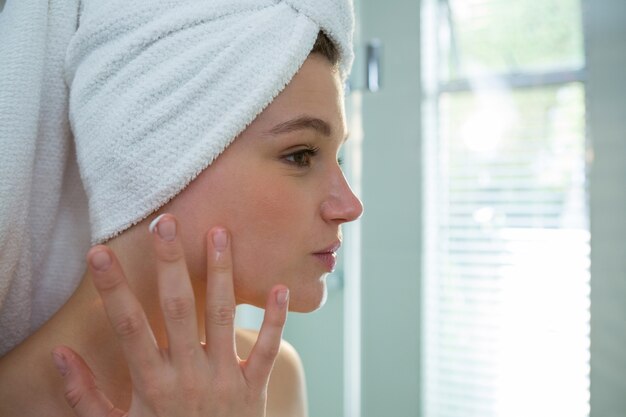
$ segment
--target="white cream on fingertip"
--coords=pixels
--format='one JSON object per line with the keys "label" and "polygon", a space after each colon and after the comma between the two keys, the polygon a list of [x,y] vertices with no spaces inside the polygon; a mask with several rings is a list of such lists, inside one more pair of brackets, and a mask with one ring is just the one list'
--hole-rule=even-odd
{"label": "white cream on fingertip", "polygon": [[166,213],[163,213],[157,217],[150,223],[149,228],[150,233],[155,233],[157,225],[161,219]]}

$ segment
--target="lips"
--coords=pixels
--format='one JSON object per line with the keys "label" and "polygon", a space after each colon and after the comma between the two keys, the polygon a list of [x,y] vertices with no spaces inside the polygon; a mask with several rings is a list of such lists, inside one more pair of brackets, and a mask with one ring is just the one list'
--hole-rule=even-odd
{"label": "lips", "polygon": [[336,253],[341,246],[341,242],[337,241],[330,245],[326,248],[313,254],[318,260],[325,268],[329,273],[335,270],[337,259],[337,255]]}

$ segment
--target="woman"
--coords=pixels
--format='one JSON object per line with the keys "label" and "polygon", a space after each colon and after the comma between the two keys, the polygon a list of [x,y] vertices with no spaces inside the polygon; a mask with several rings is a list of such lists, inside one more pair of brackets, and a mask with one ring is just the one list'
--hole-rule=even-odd
{"label": "woman", "polygon": [[[336,156],[346,136],[341,86],[350,64],[351,11],[345,4],[332,2],[228,2],[204,12],[202,1],[170,17],[171,4],[143,4],[115,18],[119,5],[84,4],[78,31],[70,45],[65,65],[71,92],[70,109],[82,179],[89,199],[93,241],[107,243],[89,251],[90,268],[68,302],[42,327],[0,360],[0,379],[12,382],[0,395],[0,415],[71,415],[63,398],[64,390],[78,416],[110,412],[112,403],[134,415],[175,407],[163,415],[192,415],[206,405],[226,407],[223,415],[264,415],[266,378],[276,353],[288,301],[291,310],[312,311],[324,300],[324,275],[333,268],[342,223],[358,218],[363,207],[347,186]],[[297,356],[288,348],[280,351],[267,397],[268,415],[302,415],[304,408]],[[212,47],[223,51],[215,65],[195,62],[204,51],[202,47],[181,52],[172,38],[181,33],[201,45],[220,36],[224,28],[243,34],[255,23],[265,28],[267,74],[259,75],[254,59],[258,51],[245,49],[245,54],[227,49],[246,48],[256,38],[243,36]],[[237,361],[232,348],[232,305],[244,302],[267,307],[266,322],[248,363]],[[169,72],[166,60],[156,70],[158,78],[142,85],[150,60],[161,58],[164,51],[187,63]],[[219,88],[242,93],[219,100],[194,100],[216,81]],[[139,310],[143,309],[159,346],[168,346],[168,366],[156,365],[161,355],[152,342]],[[178,74],[197,64],[201,72],[182,83],[167,76]],[[240,332],[237,347],[245,357],[255,336]],[[60,345],[68,345],[85,359],[97,377],[101,392],[93,391],[93,381],[80,357]],[[49,353],[54,349],[54,359],[66,383],[65,391],[50,362]],[[203,112],[212,123],[189,126],[189,120],[201,120]],[[206,349],[198,347],[204,327],[207,332]],[[140,304],[136,303],[122,277],[122,270]],[[204,396],[196,387],[210,385],[218,381]],[[293,44],[280,42],[280,31],[287,27],[282,40],[299,39]],[[154,136],[167,142],[156,148],[150,141]],[[237,78],[224,77],[224,70],[245,75]],[[98,300],[98,289],[113,331]],[[319,36],[322,28],[335,42]],[[139,147],[146,159],[135,157]],[[151,166],[136,168],[148,159]],[[155,233],[145,233],[150,222]],[[117,38],[126,48],[109,41]],[[209,312],[205,324],[204,304]],[[176,142],[166,141],[176,133]],[[190,280],[186,285],[185,264]],[[188,301],[195,296],[195,308]]]}

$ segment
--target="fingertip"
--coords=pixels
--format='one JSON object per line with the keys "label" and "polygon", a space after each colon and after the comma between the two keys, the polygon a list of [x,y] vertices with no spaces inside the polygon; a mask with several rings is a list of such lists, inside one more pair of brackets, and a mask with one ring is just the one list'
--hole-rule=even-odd
{"label": "fingertip", "polygon": [[81,368],[81,366],[86,366],[79,355],[75,353],[72,349],[66,346],[60,345],[52,349],[51,354],[54,363],[56,367],[60,374],[64,377],[68,376],[73,369]]}
{"label": "fingertip", "polygon": [[218,252],[222,252],[226,250],[230,242],[229,234],[227,229],[221,226],[217,226],[212,228],[209,232],[209,238],[211,241],[215,250]]}
{"label": "fingertip", "polygon": [[277,284],[272,287],[269,292],[267,298],[267,302],[275,302],[280,305],[287,301],[288,301],[290,289],[286,285],[282,284]]}
{"label": "fingertip", "polygon": [[55,366],[57,370],[61,376],[65,377],[69,372],[68,360],[67,355],[63,346],[56,346],[51,352],[52,359]]}
{"label": "fingertip", "polygon": [[66,402],[74,411],[74,415],[79,416],[90,416],[99,415],[120,416],[123,414],[113,414],[114,408],[112,403],[99,390],[96,384],[95,378],[89,367],[80,355],[68,347],[64,346],[56,346],[51,352],[54,363],[61,374],[63,378],[64,394]]}
{"label": "fingertip", "polygon": [[226,268],[230,267],[230,251],[231,237],[229,232],[224,226],[215,226],[208,231],[207,236],[207,262],[214,267],[222,267]]}
{"label": "fingertip", "polygon": [[87,255],[87,262],[92,281],[96,289],[101,293],[110,290],[114,288],[125,279],[123,272],[120,269],[118,261],[113,251],[105,245],[98,245],[91,248]]}
{"label": "fingertip", "polygon": [[278,306],[282,308],[284,308],[288,305],[290,292],[288,287],[287,289],[287,287],[283,285],[279,285],[279,286],[274,287],[274,294],[275,300]]}
{"label": "fingertip", "polygon": [[272,291],[276,292],[277,291],[285,290],[289,291],[289,289],[286,285],[282,284],[277,284],[272,287]]}
{"label": "fingertip", "polygon": [[112,264],[113,260],[111,254],[109,250],[106,246],[102,245],[96,245],[89,250],[87,256],[88,264],[93,271],[98,272],[105,272],[109,270]]}
{"label": "fingertip", "polygon": [[164,213],[159,215],[151,221],[148,227],[149,232],[153,234],[156,232],[156,229],[159,222],[165,215],[166,217],[166,213]]}
{"label": "fingertip", "polygon": [[286,286],[281,284],[273,287],[269,294],[266,307],[267,317],[269,321],[281,326],[285,324],[289,307],[290,295],[290,289]]}
{"label": "fingertip", "polygon": [[52,349],[51,353],[61,355],[68,361],[73,358],[74,354],[75,355],[74,351],[70,348],[64,345],[58,345]]}
{"label": "fingertip", "polygon": [[149,232],[166,242],[172,242],[176,239],[177,231],[178,226],[176,217],[174,215],[167,213],[163,213],[155,218],[150,224],[148,228]]}

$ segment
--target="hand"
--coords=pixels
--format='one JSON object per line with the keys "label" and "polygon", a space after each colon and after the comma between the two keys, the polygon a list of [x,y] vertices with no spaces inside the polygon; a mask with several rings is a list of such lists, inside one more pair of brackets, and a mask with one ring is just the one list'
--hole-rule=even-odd
{"label": "hand", "polygon": [[52,352],[55,362],[63,374],[67,401],[78,417],[158,416],[163,417],[248,417],[265,416],[267,383],[279,348],[287,312],[288,290],[283,286],[275,286],[268,296],[264,320],[256,344],[247,360],[240,360],[236,354],[234,323],[235,305],[232,262],[229,233],[223,228],[214,228],[209,232],[207,242],[207,300],[205,310],[206,346],[200,343],[197,328],[195,302],[181,244],[176,235],[176,221],[173,215],[164,215],[159,220],[154,237],[157,260],[158,289],[169,345],[168,349],[160,349],[157,345],[143,309],[130,290],[120,265],[113,252],[105,246],[95,246],[88,254],[88,264],[110,322],[122,348],[129,367],[133,388],[130,408],[127,412],[115,407],[97,387],[92,373],[81,357],[66,347],[58,347]]}

